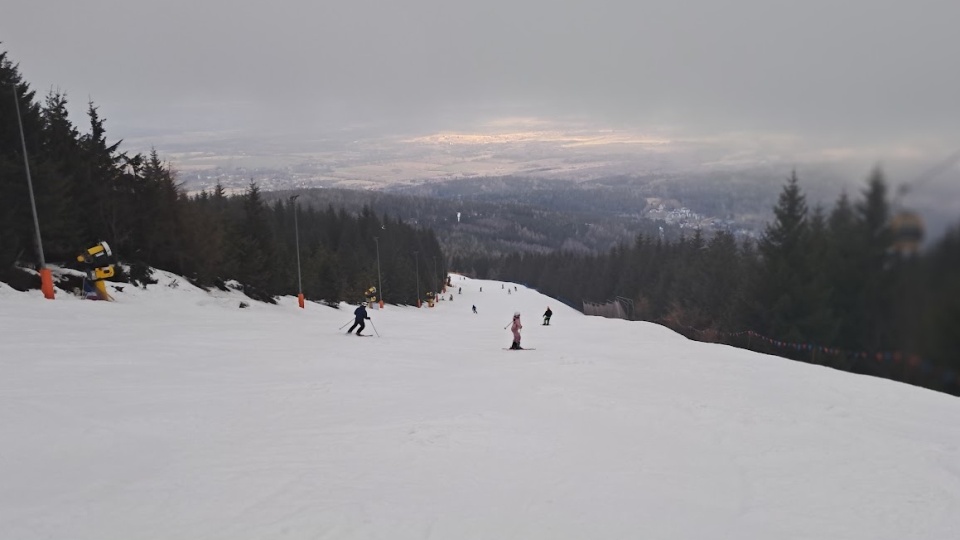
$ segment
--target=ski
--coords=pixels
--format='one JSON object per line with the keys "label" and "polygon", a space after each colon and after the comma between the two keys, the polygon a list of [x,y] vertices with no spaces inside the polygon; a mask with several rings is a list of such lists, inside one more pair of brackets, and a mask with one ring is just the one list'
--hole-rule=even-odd
{"label": "ski", "polygon": [[503,350],[537,350],[534,348],[523,348],[519,349],[503,348]]}

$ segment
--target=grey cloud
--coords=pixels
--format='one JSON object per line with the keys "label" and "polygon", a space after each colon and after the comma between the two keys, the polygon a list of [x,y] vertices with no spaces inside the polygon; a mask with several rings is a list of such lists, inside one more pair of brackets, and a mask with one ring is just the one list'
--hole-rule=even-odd
{"label": "grey cloud", "polygon": [[29,80],[42,90],[51,85],[67,90],[76,102],[91,97],[124,128],[147,122],[183,129],[251,128],[306,129],[363,122],[391,129],[418,126],[445,127],[477,117],[517,114],[590,117],[605,123],[637,127],[666,124],[690,133],[757,130],[829,137],[845,142],[958,137],[960,70],[956,70],[956,51],[960,50],[960,3],[952,1],[685,1],[601,0],[578,2],[531,0],[465,2],[421,0],[316,2],[291,0],[251,2],[177,0],[148,4],[94,0],[90,1],[21,2],[3,8],[0,37]]}

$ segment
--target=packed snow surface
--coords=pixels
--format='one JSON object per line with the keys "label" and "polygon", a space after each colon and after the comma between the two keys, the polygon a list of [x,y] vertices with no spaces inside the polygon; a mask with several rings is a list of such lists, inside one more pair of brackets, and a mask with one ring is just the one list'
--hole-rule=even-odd
{"label": "packed snow surface", "polygon": [[[299,310],[293,297],[238,310],[239,292],[204,292],[171,275],[158,273],[161,282],[144,289],[126,286],[113,303],[82,301],[61,291],[55,302],[0,286],[0,539],[630,539],[950,539],[960,534],[960,399],[922,389],[722,346],[692,342],[658,325],[587,317],[528,288],[454,276],[452,295],[432,309],[391,306],[370,312],[369,338],[344,335],[354,306],[337,309],[311,303]],[[508,351],[512,312],[522,313],[522,345],[536,350]],[[555,312],[551,326],[543,326],[540,318],[548,306]]]}

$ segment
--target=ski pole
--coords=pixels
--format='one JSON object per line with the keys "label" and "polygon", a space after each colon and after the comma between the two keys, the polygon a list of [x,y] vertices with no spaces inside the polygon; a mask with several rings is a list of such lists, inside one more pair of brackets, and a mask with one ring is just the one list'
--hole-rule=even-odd
{"label": "ski pole", "polygon": [[351,323],[351,322],[355,319],[351,318],[343,325],[338,329],[342,330],[343,326],[344,327]]}
{"label": "ski pole", "polygon": [[373,328],[378,338],[380,338],[380,336],[371,318],[370,323],[371,327]]}

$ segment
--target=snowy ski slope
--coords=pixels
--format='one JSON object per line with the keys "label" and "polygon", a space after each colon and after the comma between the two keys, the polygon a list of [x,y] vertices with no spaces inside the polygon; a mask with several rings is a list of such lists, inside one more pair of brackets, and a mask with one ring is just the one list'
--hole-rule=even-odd
{"label": "snowy ski slope", "polygon": [[[588,317],[523,287],[508,295],[499,282],[453,278],[463,292],[431,309],[389,306],[369,313],[381,337],[358,339],[337,328],[352,318],[352,305],[338,310],[314,304],[298,310],[294,297],[238,310],[238,293],[206,293],[171,275],[159,273],[161,283],[145,290],[127,286],[114,303],[81,301],[61,292],[53,302],[0,285],[0,539],[635,539],[952,539],[960,535],[960,400],[926,390],[717,345],[692,342],[658,325]],[[504,351],[512,339],[505,327],[514,311],[522,312],[524,345],[536,351]],[[551,327],[539,325],[547,305],[555,311]]]}

